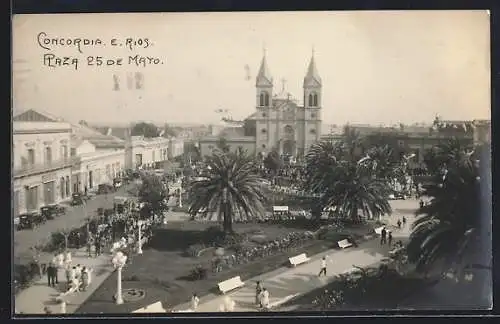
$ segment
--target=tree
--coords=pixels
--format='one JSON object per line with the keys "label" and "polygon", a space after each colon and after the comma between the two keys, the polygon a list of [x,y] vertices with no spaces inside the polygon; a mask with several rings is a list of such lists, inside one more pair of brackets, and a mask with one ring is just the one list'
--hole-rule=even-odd
{"label": "tree", "polygon": [[170,126],[167,122],[164,126],[164,127],[163,137],[176,137],[179,133],[179,129],[175,127]]}
{"label": "tree", "polygon": [[230,146],[228,143],[227,139],[224,137],[220,137],[217,142],[216,145],[217,149],[218,149],[224,153],[226,153],[230,152],[231,147]]}
{"label": "tree", "polygon": [[263,192],[261,186],[262,179],[254,170],[254,161],[247,156],[244,152],[231,152],[225,153],[221,151],[215,151],[212,156],[208,156],[206,162],[207,166],[202,178],[195,181],[191,184],[188,196],[192,198],[189,213],[194,215],[201,212],[210,212],[210,217],[213,216],[212,210],[216,212],[218,219],[223,221],[223,228],[226,233],[232,232],[232,227],[233,219],[238,212],[240,217],[248,219],[261,217],[264,213],[264,203],[266,200],[266,196]]}
{"label": "tree", "polygon": [[458,138],[453,138],[437,145],[428,150],[424,156],[424,161],[425,165],[430,174],[440,174],[445,166],[450,163],[460,160],[467,150],[472,152],[472,147],[464,146]]}
{"label": "tree", "polygon": [[279,155],[278,151],[272,150],[274,151],[269,152],[267,156],[265,158],[263,162],[265,167],[275,173],[280,170],[283,166],[283,161]]}
{"label": "tree", "polygon": [[423,187],[423,195],[431,199],[429,204],[420,208],[417,212],[418,217],[412,227],[412,231],[407,248],[408,258],[410,262],[414,263],[419,271],[427,272],[440,263],[445,266],[444,271],[450,268],[463,269],[463,262],[470,256],[477,253],[481,249],[480,244],[482,236],[488,235],[484,229],[487,225],[488,220],[481,216],[481,212],[484,208],[481,195],[481,183],[484,179],[479,177],[479,171],[480,163],[471,159],[472,153],[455,141],[451,141],[444,145],[440,145],[436,151],[436,159],[443,163],[442,171],[435,170],[432,181]]}
{"label": "tree", "polygon": [[141,212],[145,216],[150,216],[151,214],[160,215],[167,209],[166,201],[168,194],[168,187],[161,182],[160,178],[154,175],[144,175],[142,178],[142,183],[139,189],[138,195],[139,197],[139,201],[146,204]]}
{"label": "tree", "polygon": [[134,136],[143,136],[146,138],[151,138],[158,137],[159,133],[158,127],[151,123],[141,122],[134,125],[131,131],[131,135]]}
{"label": "tree", "polygon": [[[385,179],[374,177],[373,169],[365,166],[357,161],[352,161],[351,147],[342,143],[320,142],[312,146],[306,157],[306,188],[314,193],[321,195],[320,204],[322,209],[327,208],[333,208],[338,214],[355,221],[360,221],[359,210],[366,217],[379,217],[385,214],[390,214],[392,210],[388,200],[389,188]],[[347,156],[347,160],[341,159]]]}

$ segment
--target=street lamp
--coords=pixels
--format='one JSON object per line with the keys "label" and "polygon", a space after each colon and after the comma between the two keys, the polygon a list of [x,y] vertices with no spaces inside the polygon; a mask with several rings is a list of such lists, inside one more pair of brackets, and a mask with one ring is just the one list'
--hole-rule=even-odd
{"label": "street lamp", "polygon": [[137,253],[139,254],[143,254],[142,245],[142,228],[143,222],[144,221],[140,220],[137,222],[138,230],[138,244]]}
{"label": "street lamp", "polygon": [[117,251],[112,260],[112,262],[114,266],[117,271],[117,290],[115,298],[115,302],[117,305],[122,304],[123,304],[122,289],[122,269],[125,264],[127,260],[127,256],[125,255],[120,251]]}

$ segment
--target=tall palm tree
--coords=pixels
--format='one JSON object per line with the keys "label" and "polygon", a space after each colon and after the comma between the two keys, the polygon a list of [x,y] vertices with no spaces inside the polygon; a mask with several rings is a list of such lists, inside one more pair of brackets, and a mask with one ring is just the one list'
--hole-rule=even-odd
{"label": "tall palm tree", "polygon": [[339,148],[346,147],[335,143],[321,142],[312,146],[306,157],[306,187],[314,193],[321,195],[320,203],[322,208],[332,207],[348,218],[355,220],[359,220],[359,210],[366,217],[378,217],[384,214],[389,214],[392,212],[391,207],[388,201],[389,188],[386,181],[373,176],[373,169],[366,167],[357,161],[353,161],[349,158],[343,159],[345,156]]}
{"label": "tall palm tree", "polygon": [[246,155],[244,151],[230,152],[215,151],[212,156],[207,157],[206,165],[206,169],[203,176],[199,179],[193,182],[189,190],[189,197],[192,197],[189,211],[192,215],[205,211],[209,211],[209,217],[213,217],[215,210],[218,220],[222,220],[225,233],[232,232],[233,218],[238,214],[246,219],[262,217],[264,214],[264,204],[266,197],[261,184],[263,179],[255,172],[254,161]]}
{"label": "tall palm tree", "polygon": [[417,212],[418,217],[413,225],[409,243],[407,247],[408,259],[417,265],[417,269],[424,271],[430,270],[439,263],[443,264],[446,270],[451,267],[461,264],[464,260],[464,255],[469,255],[473,251],[477,250],[477,244],[480,240],[479,232],[484,232],[481,228],[485,226],[484,219],[481,215],[482,207],[479,172],[479,166],[476,160],[471,159],[471,154],[463,146],[459,146],[454,140],[445,145],[441,145],[437,151],[441,154],[435,157],[445,164],[444,172],[434,174],[432,182],[424,187],[423,195],[431,198],[430,204],[421,208]]}

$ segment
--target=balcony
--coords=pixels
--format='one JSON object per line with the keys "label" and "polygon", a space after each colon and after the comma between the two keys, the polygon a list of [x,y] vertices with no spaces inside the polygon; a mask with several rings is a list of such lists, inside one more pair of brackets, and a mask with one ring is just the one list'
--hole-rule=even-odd
{"label": "balcony", "polygon": [[71,167],[73,164],[78,162],[79,157],[70,157],[65,159],[49,162],[51,163],[29,164],[13,169],[13,175],[15,178],[24,177],[31,175],[44,173],[64,168]]}

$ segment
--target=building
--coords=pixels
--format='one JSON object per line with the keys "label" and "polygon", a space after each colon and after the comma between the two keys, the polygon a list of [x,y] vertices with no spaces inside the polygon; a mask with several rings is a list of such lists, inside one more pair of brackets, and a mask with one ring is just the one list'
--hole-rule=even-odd
{"label": "building", "polygon": [[127,169],[144,168],[160,168],[163,163],[168,160],[168,154],[170,142],[168,138],[161,137],[151,138],[146,138],[142,136],[128,136],[125,155],[125,163]]}
{"label": "building", "polygon": [[168,138],[169,141],[168,146],[167,157],[169,160],[174,159],[183,155],[184,153],[184,148],[185,142],[184,138],[178,137],[172,137]]}
{"label": "building", "polygon": [[475,120],[473,121],[474,127],[473,140],[475,145],[485,144],[486,143],[491,144],[491,121],[489,120]]}
{"label": "building", "polygon": [[83,192],[87,190],[97,189],[100,184],[111,184],[114,178],[118,177],[124,170],[125,164],[125,141],[115,136],[103,134],[81,122],[82,123],[72,125],[71,154],[74,158],[72,170],[73,192]]}
{"label": "building", "polygon": [[48,114],[32,110],[28,110],[13,117],[13,211],[15,215],[39,210],[42,206],[61,202],[71,196],[71,178],[72,158],[70,154],[70,143],[72,130],[70,124]]}
{"label": "building", "polygon": [[401,148],[398,154],[414,154],[413,158],[409,160],[409,166],[415,168],[423,166],[425,154],[430,148],[454,138],[458,139],[465,145],[471,145],[473,141],[473,133],[474,129],[473,122],[467,121],[438,121],[430,125],[399,125],[390,127],[382,126],[358,125],[346,125],[344,131],[354,133],[356,137],[364,140],[361,145],[361,151],[365,147],[369,147],[373,145],[382,138],[385,144],[387,144],[392,148]]}
{"label": "building", "polygon": [[302,157],[311,145],[321,138],[322,81],[317,69],[313,53],[303,81],[303,100],[301,105],[291,94],[285,91],[284,85],[278,94],[275,88],[274,81],[267,63],[266,55],[263,56],[258,74],[256,78],[256,93],[255,112],[243,121],[239,131],[233,136],[225,133],[235,133],[234,129],[224,129],[218,134],[214,134],[200,138],[199,145],[203,155],[208,154],[215,147],[218,140],[223,136],[232,150],[241,147],[255,154],[268,154],[271,150],[275,150],[282,154]]}

